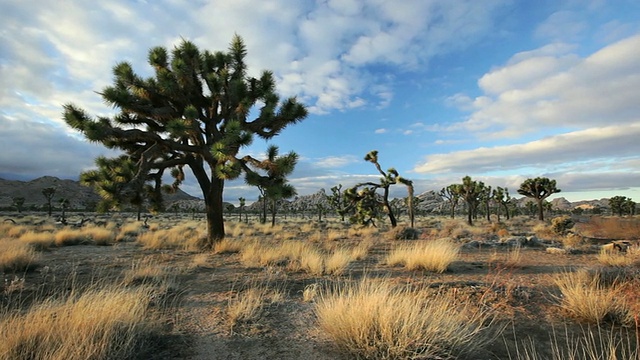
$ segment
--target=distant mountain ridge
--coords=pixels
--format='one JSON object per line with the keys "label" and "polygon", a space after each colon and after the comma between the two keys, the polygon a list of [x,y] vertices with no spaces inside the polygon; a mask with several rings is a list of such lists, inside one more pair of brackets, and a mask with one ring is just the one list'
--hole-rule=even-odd
{"label": "distant mountain ridge", "polygon": [[[100,200],[100,196],[90,187],[81,185],[79,181],[65,179],[49,176],[45,176],[29,181],[11,180],[7,180],[0,178],[0,207],[10,207],[13,203],[13,198],[18,197],[25,197],[24,209],[27,209],[33,206],[40,207],[46,204],[46,200],[42,192],[43,189],[52,187],[56,189],[52,202],[56,207],[60,199],[64,198],[70,200],[70,209],[84,209],[88,206],[96,203]],[[166,205],[168,206],[177,201],[186,200],[197,200],[197,198],[190,195],[179,189],[175,194],[164,194]]]}
{"label": "distant mountain ridge", "polygon": [[[83,186],[77,181],[48,176],[44,176],[30,181],[8,180],[0,178],[0,207],[5,208],[11,206],[15,197],[25,197],[24,209],[34,206],[41,208],[46,202],[41,190],[51,187],[57,189],[52,202],[57,206],[57,202],[62,198],[70,200],[71,209],[83,209],[90,205],[98,202],[100,198],[91,187]],[[291,200],[283,200],[286,208],[315,212],[319,204],[330,212],[329,205],[324,192],[320,190],[314,194],[299,196]],[[174,204],[183,209],[196,209],[200,211],[204,210],[204,200],[190,195],[179,189],[175,194],[164,194],[166,208],[168,209]],[[424,213],[438,212],[448,209],[448,203],[440,197],[436,191],[430,190],[417,195],[418,199],[416,209]],[[608,199],[586,200],[571,202],[562,197],[551,200],[553,208],[563,210],[571,210],[577,207],[588,209],[599,207],[605,210],[609,208]],[[249,211],[261,211],[261,202],[257,201],[244,207]],[[405,207],[403,199],[392,199],[391,204],[396,208],[401,209]],[[521,198],[517,201],[521,207],[528,201],[532,201],[527,198]],[[225,202],[225,208],[233,205]]]}

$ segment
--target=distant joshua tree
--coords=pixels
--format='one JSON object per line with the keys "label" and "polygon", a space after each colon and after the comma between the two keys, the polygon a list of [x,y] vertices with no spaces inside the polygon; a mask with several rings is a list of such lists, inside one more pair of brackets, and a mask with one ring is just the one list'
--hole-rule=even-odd
{"label": "distant joshua tree", "polygon": [[538,209],[538,219],[543,222],[544,219],[544,206],[543,201],[552,194],[561,192],[561,189],[556,187],[556,181],[545,177],[538,177],[533,179],[527,179],[520,185],[520,189],[518,189],[518,193],[536,201]]}
{"label": "distant joshua tree", "polygon": [[509,204],[511,200],[509,193],[508,188],[497,187],[497,188],[493,190],[493,197],[494,201],[498,204],[498,208],[497,213],[498,221],[500,221],[500,208],[504,209],[504,212],[507,220],[511,219],[510,218]]}
{"label": "distant joshua tree", "polygon": [[473,220],[476,210],[481,199],[481,195],[485,188],[484,183],[480,181],[476,181],[472,180],[470,176],[465,176],[462,180],[462,184],[456,184],[455,189],[461,198],[466,202],[467,206],[467,221],[469,225],[473,226]]}
{"label": "distant joshua tree", "polygon": [[[378,150],[372,150],[365,156],[364,160],[372,163],[382,176],[379,183],[367,182],[357,184],[345,193],[356,206],[356,215],[355,219],[360,222],[363,220],[368,223],[375,218],[369,215],[375,215],[374,205],[377,201],[375,193],[378,188],[383,190],[382,199],[380,203],[381,207],[388,216],[392,227],[397,227],[397,221],[389,201],[389,196],[390,186],[394,184],[402,184],[408,187],[408,196],[407,200],[409,215],[412,228],[414,221],[413,196],[414,192],[412,181],[401,177],[397,171],[393,168],[389,168],[385,173],[378,162]],[[357,215],[358,211],[368,213],[365,217]],[[363,188],[360,192],[358,188]]]}
{"label": "distant joshua tree", "polygon": [[241,197],[237,200],[239,200],[239,222],[243,221],[242,220],[242,213],[244,208],[246,204],[246,199],[243,197]]}
{"label": "distant joshua tree", "polygon": [[25,198],[23,197],[13,197],[12,200],[13,201],[13,205],[17,210],[20,214],[21,212],[25,202]]}
{"label": "distant joshua tree", "polygon": [[45,188],[41,191],[45,198],[48,210],[48,216],[51,217],[52,213],[52,201],[54,194],[55,196],[56,189],[52,187],[47,187],[49,188]]}
{"label": "distant joshua tree", "polygon": [[256,169],[256,171],[246,170],[246,182],[250,185],[256,186],[261,193],[263,201],[263,216],[261,222],[265,224],[266,220],[267,199],[271,201],[271,212],[272,218],[271,223],[274,227],[277,208],[277,202],[282,199],[289,199],[297,194],[295,189],[288,181],[286,177],[292,173],[298,160],[298,155],[293,151],[283,156],[279,156],[279,151],[278,147],[273,145],[268,147],[266,154],[267,158],[261,161],[248,157],[243,158],[243,161]]}
{"label": "distant joshua tree", "polygon": [[635,215],[635,211],[636,203],[632,199],[625,196],[615,196],[609,199],[609,205],[611,208],[612,214],[616,214],[619,216],[623,216],[624,214]]}
{"label": "distant joshua tree", "polygon": [[442,198],[446,199],[450,206],[450,216],[453,220],[455,217],[455,210],[458,204],[460,198],[461,192],[457,188],[461,184],[452,184],[440,190],[439,194]]}

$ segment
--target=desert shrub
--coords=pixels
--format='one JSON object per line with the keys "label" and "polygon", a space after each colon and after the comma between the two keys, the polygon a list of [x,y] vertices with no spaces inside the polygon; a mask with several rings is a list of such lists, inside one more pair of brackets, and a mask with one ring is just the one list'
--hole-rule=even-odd
{"label": "desert shrub", "polygon": [[204,229],[195,225],[187,223],[179,224],[169,229],[150,230],[138,236],[138,242],[142,244],[145,249],[175,249],[196,250],[200,248],[199,243],[205,239]]}
{"label": "desert shrub", "polygon": [[430,296],[420,291],[412,291],[407,288],[394,287],[389,281],[365,278],[356,283],[349,283],[324,291],[317,297],[315,310],[320,328],[335,343],[337,347],[350,357],[360,359],[436,359],[453,358],[466,352],[474,352],[483,347],[487,338],[489,317],[487,313],[456,302],[453,298],[441,294]]}
{"label": "desert shrub", "polygon": [[556,217],[551,220],[551,229],[555,234],[560,235],[564,235],[576,224],[571,217],[566,215],[562,216]]}
{"label": "desert shrub", "polygon": [[564,235],[561,240],[564,247],[569,248],[579,248],[585,245],[585,241],[583,237],[577,234],[571,233]]}
{"label": "desert shrub", "polygon": [[397,227],[390,230],[387,237],[391,240],[417,240],[420,236],[420,231],[414,228],[408,227]]}
{"label": "desert shrub", "polygon": [[327,256],[324,262],[324,265],[326,273],[334,275],[339,275],[343,273],[353,258],[353,253],[346,249],[336,249],[334,252]]}
{"label": "desert shrub", "polygon": [[70,359],[115,359],[132,358],[137,350],[140,350],[148,337],[156,332],[159,324],[149,312],[149,303],[152,293],[151,288],[145,287],[126,288],[122,287],[110,287],[102,289],[97,289],[74,295],[65,300],[50,299],[34,305],[24,313],[16,312],[0,314],[0,360],[41,359],[65,360]]}
{"label": "desert shrub", "polygon": [[630,321],[630,315],[628,307],[626,303],[620,295],[619,291],[616,285],[608,287],[604,286],[600,280],[600,274],[582,270],[575,272],[566,272],[561,274],[556,277],[555,282],[559,288],[562,295],[559,299],[560,306],[567,315],[579,321],[592,324],[599,324],[606,321],[614,321],[624,323]]}
{"label": "desert shrub", "polygon": [[559,237],[557,233],[552,229],[552,227],[542,222],[538,222],[537,224],[533,226],[532,230],[537,237],[541,239],[554,240],[558,238]]}
{"label": "desert shrub", "polygon": [[524,266],[523,261],[523,256],[522,251],[520,246],[515,246],[502,253],[494,252],[491,256],[489,260],[489,264],[495,267],[512,269],[515,268],[520,268]]}
{"label": "desert shrub", "polygon": [[29,270],[33,268],[38,264],[40,257],[31,246],[18,240],[8,239],[0,239],[0,272],[21,272]]}
{"label": "desert shrub", "polygon": [[400,246],[390,252],[386,258],[386,263],[391,266],[396,265],[402,265],[410,270],[423,269],[428,271],[441,272],[446,271],[450,264],[454,261],[458,259],[460,247],[452,241],[447,239],[440,239],[431,241],[423,241],[413,244]]}
{"label": "desert shrub", "polygon": [[115,233],[111,230],[105,228],[93,226],[89,226],[81,230],[92,242],[93,244],[98,245],[110,245],[114,243],[116,239]]}

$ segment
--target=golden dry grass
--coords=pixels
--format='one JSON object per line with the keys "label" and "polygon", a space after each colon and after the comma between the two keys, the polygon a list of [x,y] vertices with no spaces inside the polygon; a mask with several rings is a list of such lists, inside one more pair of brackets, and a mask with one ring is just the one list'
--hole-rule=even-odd
{"label": "golden dry grass", "polygon": [[635,240],[640,239],[640,216],[626,217],[616,217],[618,216],[606,217],[594,216],[589,218],[589,222],[576,225],[577,230],[583,235],[586,236],[598,238],[620,239]]}
{"label": "golden dry grass", "polygon": [[227,311],[227,317],[230,327],[232,333],[235,326],[241,323],[253,322],[257,320],[261,317],[263,309],[267,306],[276,304],[283,301],[285,297],[284,289],[274,284],[273,280],[268,279],[258,279],[252,280],[244,290],[238,291],[233,291],[233,296],[228,300]]}
{"label": "golden dry grass", "polygon": [[631,266],[636,264],[640,264],[640,255],[635,252],[631,250],[626,253],[620,252],[617,250],[609,251],[611,250],[602,249],[597,256],[598,262],[605,266],[609,266],[622,267]]}
{"label": "golden dry grass", "polygon": [[19,240],[11,239],[0,239],[0,272],[21,272],[26,271],[36,266],[40,260],[40,256],[34,251],[33,247],[26,243]]}
{"label": "golden dry grass", "polygon": [[315,310],[320,328],[335,344],[344,353],[352,358],[367,359],[440,359],[451,358],[466,352],[472,352],[485,344],[489,320],[489,314],[462,304],[456,304],[453,298],[442,295],[431,296],[423,292],[393,286],[388,280],[370,279],[366,277],[356,283],[348,283],[323,292],[317,299]]}
{"label": "golden dry grass", "polygon": [[19,237],[19,241],[28,244],[37,250],[45,250],[55,245],[55,237],[53,233],[49,232],[44,232],[26,231]]}
{"label": "golden dry grass", "polygon": [[90,243],[90,239],[87,233],[81,230],[75,229],[65,229],[58,230],[54,235],[55,241],[55,246],[70,246],[75,245],[86,244]]}
{"label": "golden dry grass", "polygon": [[236,253],[240,252],[244,245],[244,240],[232,239],[228,238],[224,238],[224,239],[220,241],[215,243],[214,247],[213,252],[217,254]]}
{"label": "golden dry grass", "polygon": [[566,272],[556,276],[555,281],[562,295],[559,299],[559,305],[568,316],[578,321],[590,324],[600,324],[607,321],[621,322],[624,323],[629,322],[631,315],[627,304],[615,284],[609,287],[603,285],[598,274],[590,274],[586,269],[574,272]]}
{"label": "golden dry grass", "polygon": [[205,233],[206,229],[196,223],[188,222],[184,222],[167,229],[150,230],[138,236],[138,242],[142,244],[145,249],[172,249],[195,250],[199,249],[201,240],[206,238]]}
{"label": "golden dry grass", "polygon": [[560,340],[554,328],[550,335],[551,343],[550,348],[540,349],[532,339],[516,344],[515,356],[509,356],[509,359],[526,360],[628,360],[640,358],[640,343],[623,330],[617,332],[615,328],[591,327],[585,327],[577,334],[568,334],[565,328],[564,340]]}
{"label": "golden dry grass", "polygon": [[421,269],[441,273],[447,270],[450,264],[458,259],[460,250],[460,246],[452,241],[447,239],[439,239],[439,240],[415,242],[409,245],[402,245],[391,251],[387,256],[385,262],[390,266],[401,265],[410,270],[416,270]]}
{"label": "golden dry grass", "polygon": [[50,299],[33,306],[25,313],[16,312],[0,314],[0,360],[49,359],[53,360],[116,359],[129,358],[151,333],[156,331],[158,324],[149,312],[149,304],[153,291],[148,287],[125,288],[121,287],[108,287],[101,289],[94,289],[81,294],[75,294],[64,300]]}
{"label": "golden dry grass", "polygon": [[524,267],[522,250],[520,246],[515,246],[517,247],[510,248],[505,252],[500,253],[496,252],[493,253],[488,261],[490,265],[501,268],[506,269],[512,269]]}

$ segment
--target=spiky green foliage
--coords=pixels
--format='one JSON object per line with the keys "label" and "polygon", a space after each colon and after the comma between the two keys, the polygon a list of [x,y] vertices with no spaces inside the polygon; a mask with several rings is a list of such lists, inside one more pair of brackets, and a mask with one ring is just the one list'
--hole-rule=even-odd
{"label": "spiky green foliage", "polygon": [[552,194],[561,192],[561,189],[556,187],[556,181],[545,177],[539,177],[532,179],[530,178],[525,180],[520,186],[518,190],[519,194],[533,199],[536,201],[538,208],[538,219],[542,221],[544,218],[544,205],[543,201]]}
{"label": "spiky green foliage", "polygon": [[242,159],[246,164],[250,165],[258,171],[247,170],[245,180],[250,185],[258,187],[263,199],[263,214],[262,223],[266,222],[266,215],[267,201],[271,201],[272,226],[274,226],[277,209],[277,202],[282,199],[287,199],[296,195],[297,193],[294,187],[288,183],[287,176],[292,173],[298,160],[298,156],[295,152],[291,152],[283,156],[279,156],[279,151],[278,147],[273,145],[268,147],[265,160],[259,161],[248,156]]}
{"label": "spiky green foliage", "polygon": [[[162,177],[168,170],[178,186],[183,178],[183,167],[189,168],[199,184],[205,201],[208,230],[208,236],[202,247],[210,248],[225,235],[223,217],[223,192],[225,180],[237,178],[244,171],[250,170],[239,156],[240,149],[250,144],[254,135],[270,140],[288,126],[304,119],[308,112],[294,97],[281,101],[275,90],[275,79],[272,72],[266,70],[257,78],[248,76],[245,60],[247,52],[243,40],[235,35],[227,52],[200,51],[192,42],[184,40],[170,52],[161,46],[149,50],[148,61],[155,74],[149,78],[142,78],[134,72],[130,64],[122,61],[113,67],[114,83],[99,92],[105,102],[120,112],[112,117],[91,118],[85,111],[71,104],[64,105],[64,118],[67,124],[82,133],[88,140],[101,143],[110,148],[122,150],[135,164],[137,170],[130,184],[140,190],[149,182],[157,200],[161,202]],[[248,114],[257,114],[251,120]]]}

